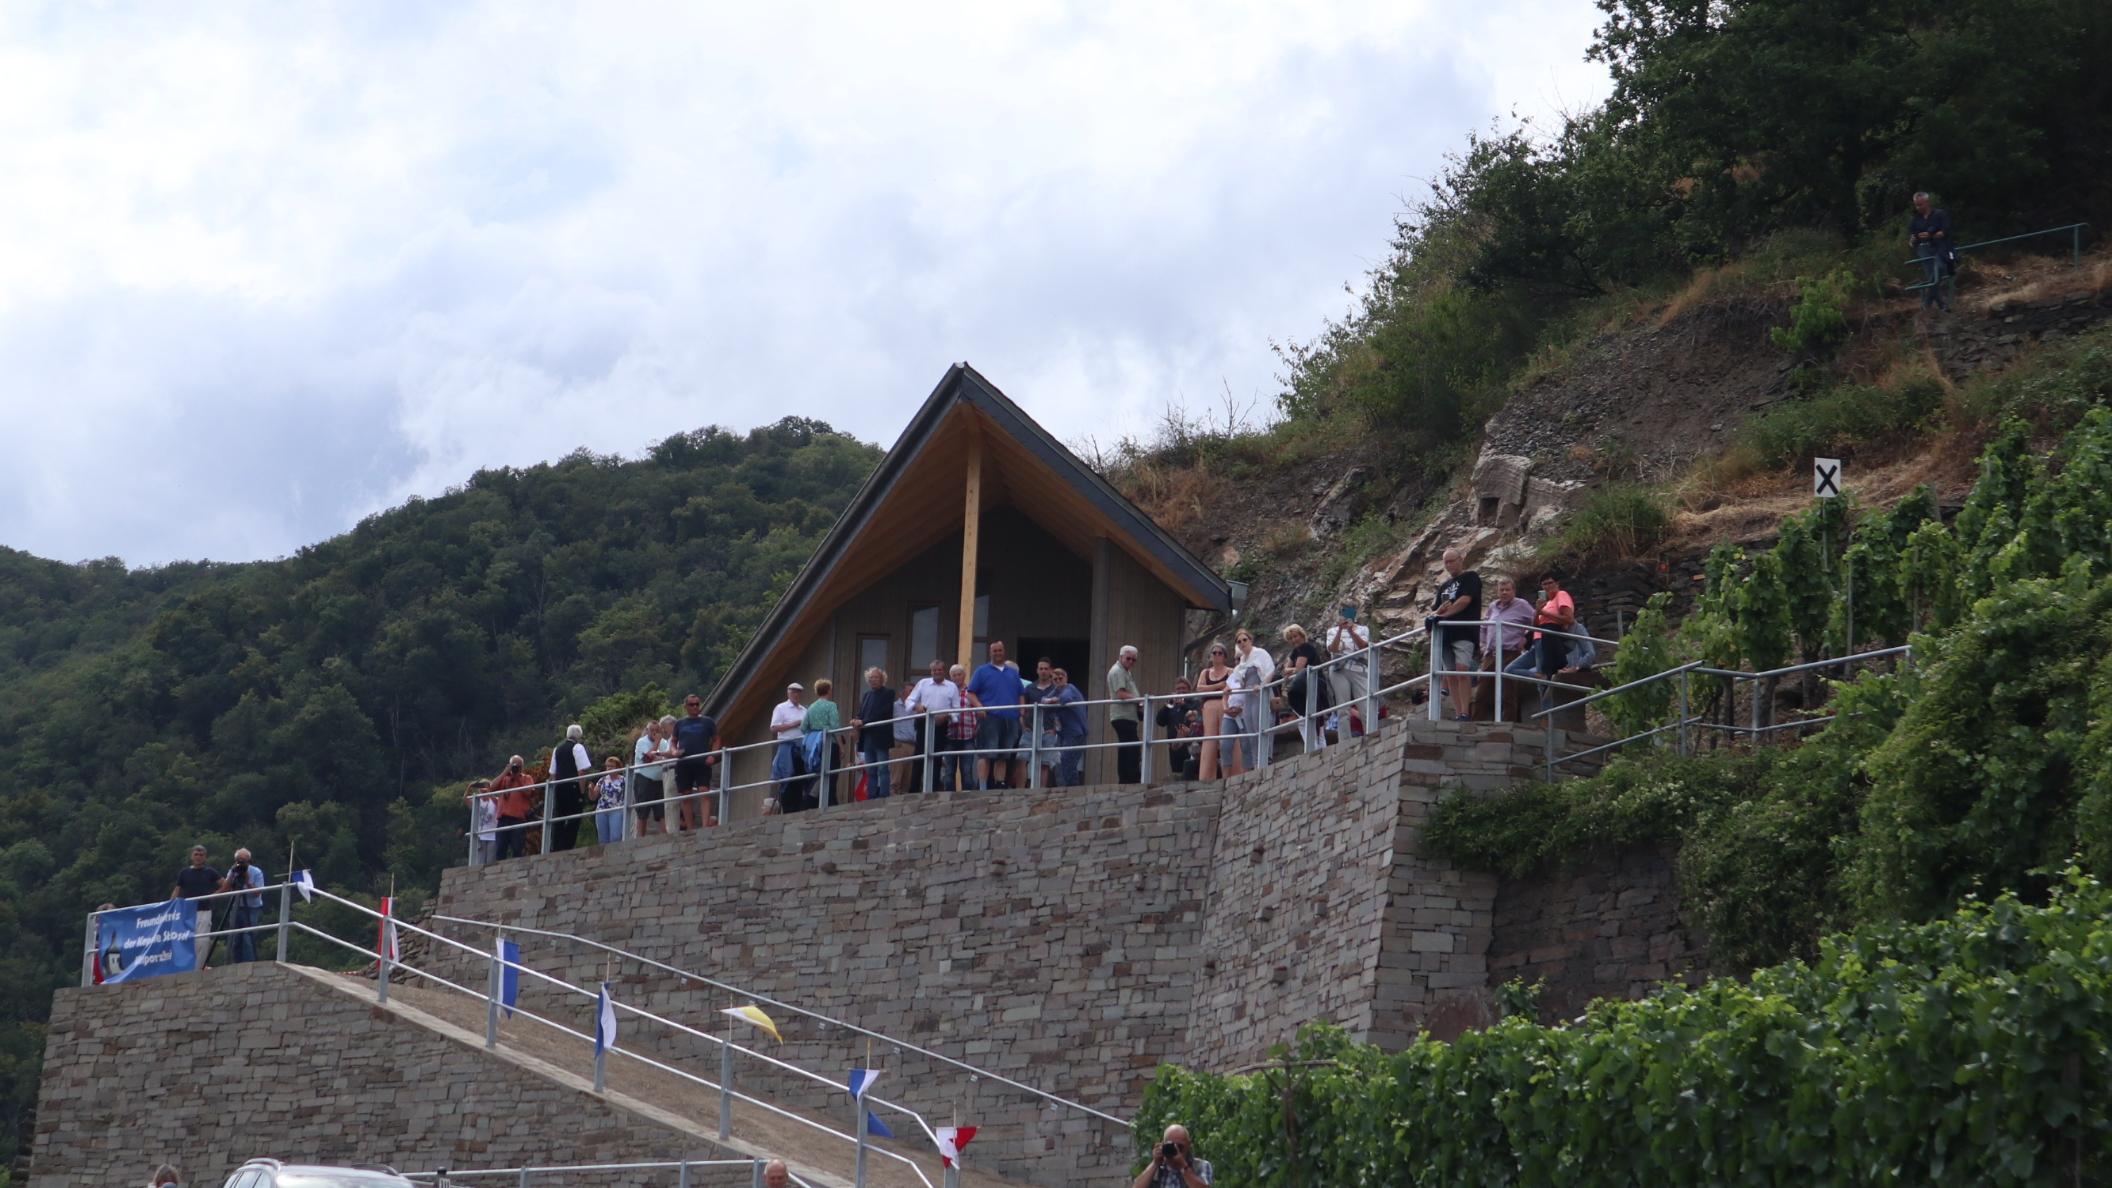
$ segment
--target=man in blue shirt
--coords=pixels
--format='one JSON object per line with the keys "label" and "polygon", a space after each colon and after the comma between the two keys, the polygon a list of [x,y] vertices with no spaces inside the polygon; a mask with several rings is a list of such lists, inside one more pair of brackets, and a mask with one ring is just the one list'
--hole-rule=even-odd
{"label": "man in blue shirt", "polygon": [[1924,261],[1928,284],[1921,292],[1923,310],[1934,305],[1944,312],[1950,312],[1944,291],[1945,279],[1955,273],[1956,258],[1948,211],[1932,206],[1931,196],[1926,192],[1918,192],[1912,197],[1914,213],[1910,220],[1910,245],[1918,258]]}
{"label": "man in blue shirt", "polygon": [[[251,860],[251,852],[244,847],[235,851],[234,860],[223,882],[224,890],[236,891],[246,888],[261,888],[265,881],[263,873]],[[243,929],[255,926],[260,922],[263,899],[261,892],[235,895],[228,919],[228,929]],[[256,933],[240,932],[229,936],[230,959],[234,964],[256,961]]]}
{"label": "man in blue shirt", "polygon": [[1066,669],[1053,668],[1051,685],[1041,695],[1042,705],[1057,707],[1044,718],[1053,723],[1061,756],[1056,763],[1058,787],[1076,787],[1082,784],[1083,747],[1087,740],[1087,716],[1082,692],[1069,682]]}
{"label": "man in blue shirt", "polygon": [[983,755],[977,762],[980,786],[985,789],[1009,787],[1010,755],[1018,746],[1021,728],[1018,706],[1022,702],[1020,675],[1006,664],[1007,646],[999,640],[988,644],[988,662],[979,666],[969,679],[967,690],[985,710],[974,745]]}

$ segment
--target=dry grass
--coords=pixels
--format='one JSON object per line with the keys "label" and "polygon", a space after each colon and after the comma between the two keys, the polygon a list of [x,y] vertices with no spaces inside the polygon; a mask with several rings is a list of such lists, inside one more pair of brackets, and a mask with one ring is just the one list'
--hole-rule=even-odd
{"label": "dry grass", "polygon": [[1226,481],[1206,466],[1177,466],[1140,460],[1115,478],[1115,485],[1151,519],[1169,532],[1184,539],[1187,531],[1197,526],[1225,488]]}
{"label": "dry grass", "polygon": [[2086,258],[2080,268],[2073,266],[2068,258],[2031,257],[2009,260],[1974,272],[1991,282],[1985,291],[1975,290],[1960,298],[1960,306],[1968,311],[1998,314],[2014,306],[2045,303],[2080,296],[2100,296],[2112,285],[2112,257]]}
{"label": "dry grass", "polygon": [[[1726,478],[1718,477],[1718,485],[1703,493],[1699,468],[1677,494],[1681,505],[1673,514],[1668,548],[1700,550],[1720,540],[1749,540],[1773,535],[1784,519],[1811,505],[1810,476],[1806,470],[1764,472],[1752,471]],[[1943,500],[1960,498],[1973,482],[1976,444],[1959,435],[1946,434],[1921,443],[1925,446],[1889,463],[1857,464],[1848,475],[1848,491],[1863,508],[1889,507],[1925,483]]]}
{"label": "dry grass", "polygon": [[1659,309],[1654,323],[1661,331],[1706,301],[1719,284],[1738,276],[1744,272],[1744,267],[1737,261],[1720,266],[1697,269],[1688,282]]}

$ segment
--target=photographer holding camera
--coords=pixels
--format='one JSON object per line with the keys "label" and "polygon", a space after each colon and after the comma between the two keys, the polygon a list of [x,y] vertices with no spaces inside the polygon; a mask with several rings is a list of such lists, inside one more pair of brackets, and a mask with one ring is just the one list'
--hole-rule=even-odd
{"label": "photographer holding camera", "polygon": [[1203,1188],[1211,1183],[1212,1171],[1209,1162],[1193,1157],[1191,1137],[1183,1126],[1176,1124],[1167,1127],[1150,1163],[1133,1182],[1133,1188]]}
{"label": "photographer holding camera", "polygon": [[[244,847],[236,850],[233,861],[222,882],[222,890],[237,891],[264,886],[265,880],[262,870],[252,864],[250,851]],[[228,929],[242,929],[256,926],[260,921],[263,903],[262,893],[252,893],[234,895],[227,921]],[[240,932],[229,936],[230,961],[235,964],[256,961],[256,933]]]}

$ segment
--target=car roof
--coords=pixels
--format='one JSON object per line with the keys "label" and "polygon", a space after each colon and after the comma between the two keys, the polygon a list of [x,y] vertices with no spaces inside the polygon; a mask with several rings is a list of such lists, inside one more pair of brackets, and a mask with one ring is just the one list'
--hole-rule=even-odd
{"label": "car roof", "polygon": [[390,1168],[373,1165],[359,1166],[303,1164],[287,1163],[274,1159],[261,1158],[251,1160],[243,1166],[261,1165],[269,1167],[280,1173],[295,1175],[310,1174],[320,1175],[327,1174],[335,1177],[369,1180],[378,1185],[398,1185],[411,1183]]}

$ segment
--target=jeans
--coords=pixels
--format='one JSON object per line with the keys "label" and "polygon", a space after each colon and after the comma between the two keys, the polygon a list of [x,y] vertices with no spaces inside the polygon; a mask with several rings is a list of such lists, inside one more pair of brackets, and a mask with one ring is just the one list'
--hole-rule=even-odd
{"label": "jeans", "polygon": [[1077,787],[1082,785],[1082,770],[1085,754],[1083,748],[1088,740],[1083,736],[1059,738],[1059,746],[1063,748],[1057,761],[1057,787]]}
{"label": "jeans", "polygon": [[619,806],[605,809],[597,808],[594,817],[599,842],[605,845],[622,840],[624,809]]}
{"label": "jeans", "polygon": [[937,788],[954,789],[958,776],[958,786],[963,790],[979,790],[979,784],[976,772],[976,756],[969,753],[975,749],[975,739],[943,739],[940,744],[943,754],[939,770]]}
{"label": "jeans", "polygon": [[501,815],[498,819],[495,860],[519,857],[525,853],[525,818]]}
{"label": "jeans", "polygon": [[1948,302],[1944,294],[1944,285],[1947,272],[1944,246],[1934,242],[1923,242],[1916,245],[1916,256],[1923,261],[1927,286],[1921,290],[1921,305],[1924,310],[1934,305],[1948,312]]}
{"label": "jeans", "polygon": [[[246,963],[257,960],[255,934],[245,932],[229,936],[230,962],[235,963]],[[244,903],[238,896],[228,918],[228,929],[252,927],[258,923],[262,908]]]}
{"label": "jeans", "polygon": [[1125,717],[1116,717],[1110,722],[1119,744],[1116,751],[1117,758],[1118,782],[1125,784],[1136,784],[1141,782],[1141,759],[1140,748],[1136,745],[1140,737],[1140,725],[1138,721]]}
{"label": "jeans", "polygon": [[860,764],[869,765],[862,775],[868,783],[868,799],[887,799],[891,794],[889,762],[891,747],[885,742],[861,744],[859,752]]}

